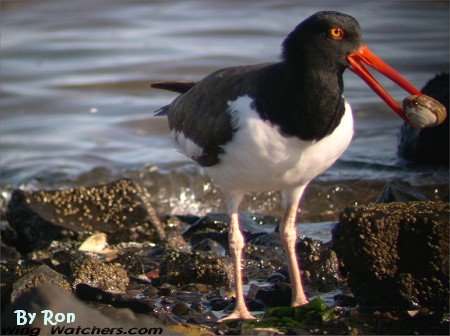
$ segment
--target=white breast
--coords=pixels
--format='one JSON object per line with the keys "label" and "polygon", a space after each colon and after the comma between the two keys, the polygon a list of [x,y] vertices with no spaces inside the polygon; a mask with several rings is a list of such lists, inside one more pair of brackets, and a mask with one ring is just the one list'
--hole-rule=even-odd
{"label": "white breast", "polygon": [[349,104],[345,103],[345,113],[336,129],[329,135],[318,141],[304,141],[294,137],[286,137],[280,134],[278,127],[260,119],[256,111],[252,107],[253,100],[247,96],[243,96],[228,104],[234,126],[238,129],[231,141],[223,146],[225,153],[219,156],[221,163],[205,169],[212,179],[223,189],[228,191],[255,192],[278,190],[304,185],[331,166],[343,153],[350,143],[353,133],[353,123],[352,112]]}

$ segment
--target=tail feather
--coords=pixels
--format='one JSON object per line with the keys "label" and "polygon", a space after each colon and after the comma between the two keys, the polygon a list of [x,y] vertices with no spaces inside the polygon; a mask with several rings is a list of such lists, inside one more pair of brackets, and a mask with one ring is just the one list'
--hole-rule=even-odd
{"label": "tail feather", "polygon": [[159,109],[154,112],[154,116],[164,116],[168,115],[169,109],[170,109],[170,105],[166,105],[159,108]]}
{"label": "tail feather", "polygon": [[175,92],[183,94],[193,87],[198,82],[156,82],[150,84],[152,88],[156,88]]}

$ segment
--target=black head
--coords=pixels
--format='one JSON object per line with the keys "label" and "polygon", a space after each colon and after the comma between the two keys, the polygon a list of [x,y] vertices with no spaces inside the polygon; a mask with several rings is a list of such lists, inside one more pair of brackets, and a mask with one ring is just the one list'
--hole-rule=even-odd
{"label": "black head", "polygon": [[311,61],[316,63],[327,64],[327,68],[332,67],[331,71],[337,68],[343,71],[347,65],[347,56],[359,48],[362,44],[361,30],[357,21],[352,16],[337,12],[328,11],[317,13],[304,20],[290,33],[284,41],[282,55],[283,60],[293,65],[308,65]]}

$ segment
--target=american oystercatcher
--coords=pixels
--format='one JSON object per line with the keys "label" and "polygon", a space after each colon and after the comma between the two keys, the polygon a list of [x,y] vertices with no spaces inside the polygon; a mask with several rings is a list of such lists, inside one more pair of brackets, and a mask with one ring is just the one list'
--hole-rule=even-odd
{"label": "american oystercatcher", "polygon": [[344,87],[342,73],[348,67],[357,74],[401,117],[407,121],[406,116],[399,105],[378,83],[362,63],[369,65],[392,80],[412,94],[421,93],[370,51],[363,43],[359,24],[353,17],[337,12],[318,12],[300,23],[283,42],[280,62],[228,68],[216,71],[198,82],[179,83],[175,82],[153,83],[153,87],[182,93],[172,103],[159,109],[156,115],[166,115],[177,147],[186,155],[204,168],[206,172],[221,189],[225,195],[230,217],[229,242],[234,269],[236,304],[235,311],[221,320],[238,319],[253,319],[246,306],[243,293],[241,262],[244,239],[239,227],[238,208],[245,193],[281,190],[286,206],[285,214],[279,229],[282,242],[286,251],[292,289],[292,306],[300,306],[308,302],[303,290],[295,248],[297,236],[296,217],[299,201],[308,183],[332,165],[343,153],[350,143],[353,133],[353,120],[351,108],[342,95]]}

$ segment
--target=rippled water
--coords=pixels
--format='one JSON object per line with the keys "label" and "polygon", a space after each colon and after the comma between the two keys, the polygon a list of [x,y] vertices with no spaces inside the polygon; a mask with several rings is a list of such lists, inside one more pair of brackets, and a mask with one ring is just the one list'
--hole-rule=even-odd
{"label": "rippled water", "polygon": [[[148,88],[150,82],[168,80],[197,80],[217,68],[278,60],[281,41],[297,23],[318,10],[337,10],[353,15],[362,25],[366,44],[419,88],[435,74],[449,69],[449,22],[448,1],[251,1],[214,1],[72,0],[48,1],[2,1],[1,24],[0,96],[1,120],[1,176],[3,185],[33,187],[90,184],[126,175],[140,176],[153,172],[152,179],[166,177],[163,181],[145,180],[144,184],[168,188],[172,183],[188,185],[187,197],[199,197],[188,192],[193,189],[207,192],[208,181],[184,157],[171,148],[166,121],[151,114],[160,106],[170,102],[174,94]],[[448,183],[448,169],[442,167],[410,166],[396,158],[396,135],[401,122],[355,74],[345,73],[346,96],[352,104],[356,117],[356,133],[352,145],[334,167],[322,175],[319,180],[332,183],[358,179],[385,181],[398,176],[418,184]],[[387,89],[400,101],[404,93],[392,83],[384,82]],[[177,191],[177,201],[184,197]]]}

